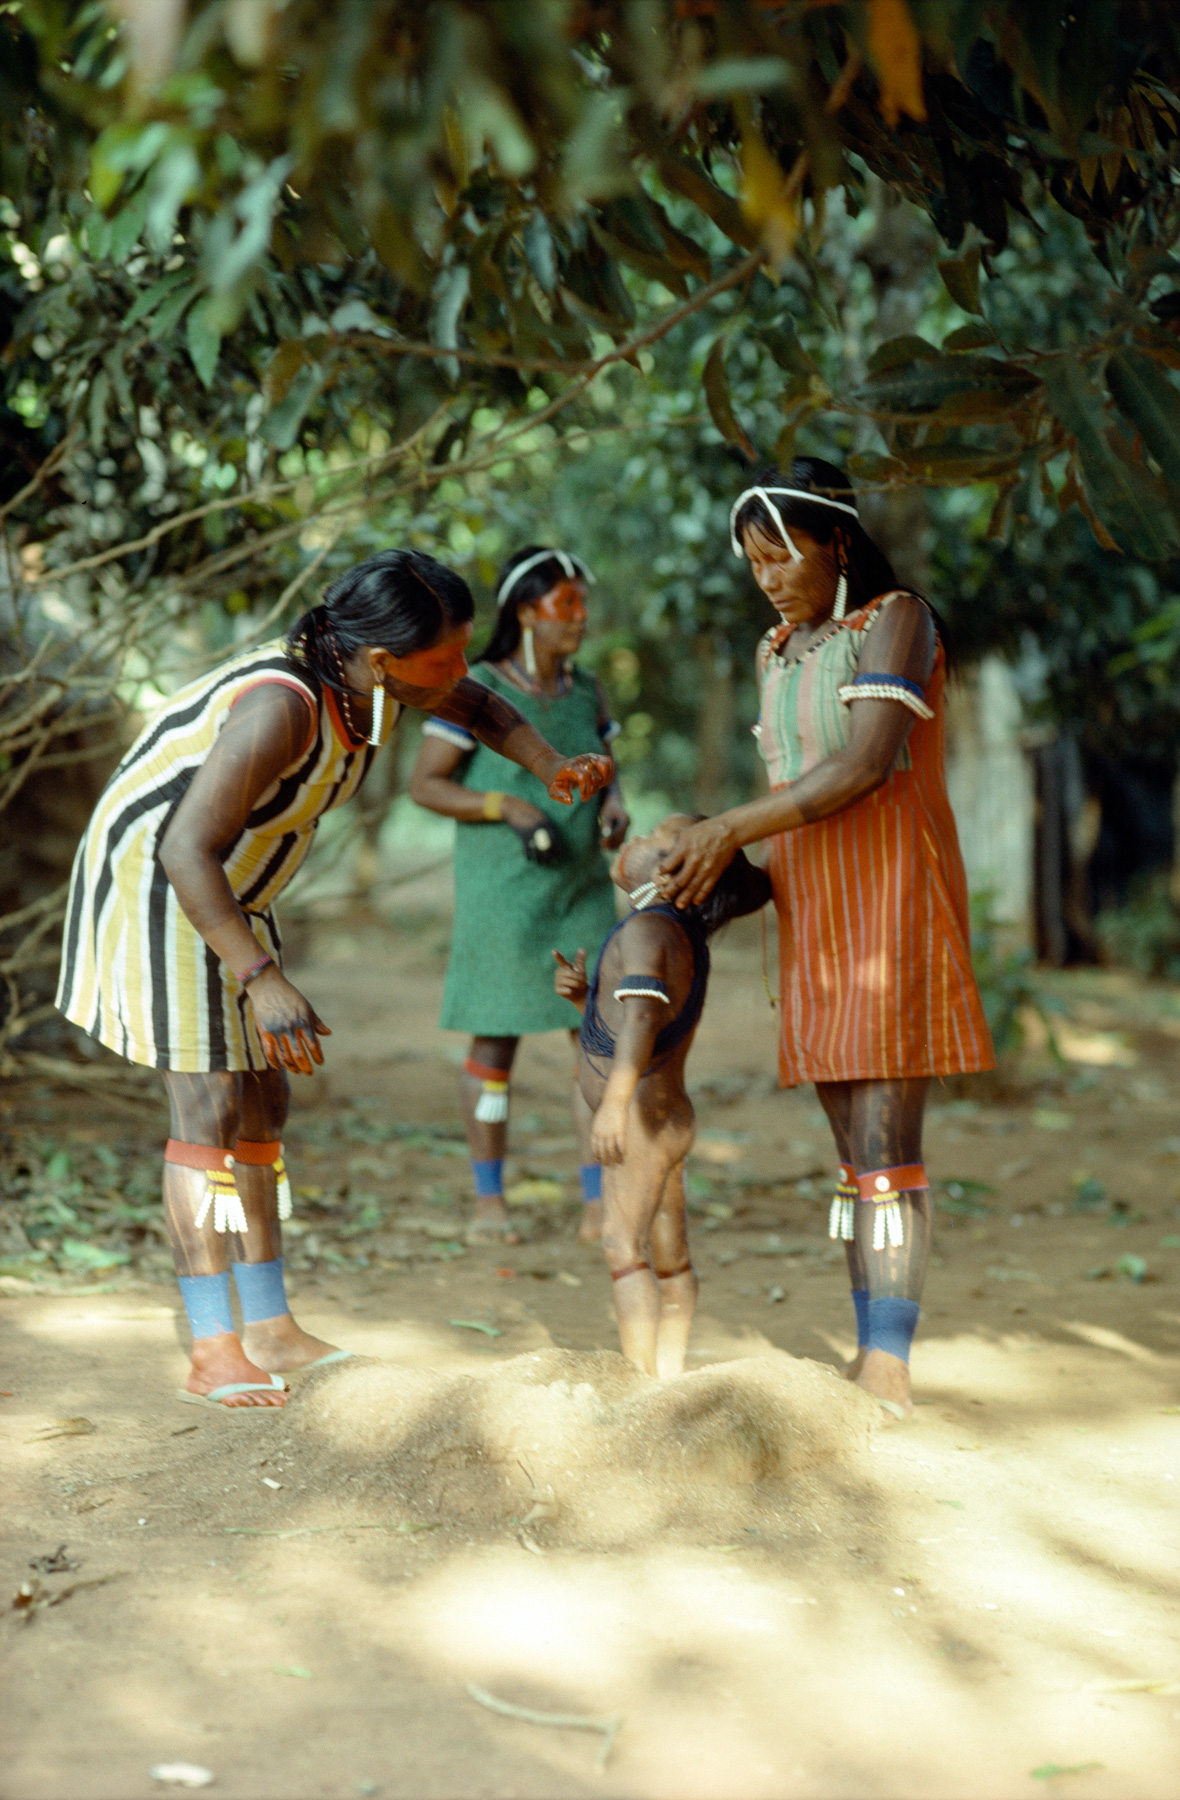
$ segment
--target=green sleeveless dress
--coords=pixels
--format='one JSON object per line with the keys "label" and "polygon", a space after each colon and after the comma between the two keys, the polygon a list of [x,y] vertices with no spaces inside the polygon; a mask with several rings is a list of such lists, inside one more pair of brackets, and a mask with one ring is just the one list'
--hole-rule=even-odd
{"label": "green sleeveless dress", "polygon": [[[528,861],[517,834],[505,822],[457,824],[454,861],[455,901],[453,932],[440,1021],[442,1028],[481,1036],[507,1036],[580,1027],[580,1014],[553,991],[555,947],[570,959],[583,947],[590,967],[615,920],[614,890],[599,839],[599,799],[565,806],[549,798],[539,779],[478,742],[453,779],[475,790],[497,790],[529,801],[547,816],[561,849],[560,859],[547,868]],[[556,700],[525,694],[488,663],[474,666],[472,676],[509,700],[557,751],[567,755],[602,752],[597,685],[592,676],[575,668],[569,692]],[[453,725],[431,720],[426,730],[459,744]]]}

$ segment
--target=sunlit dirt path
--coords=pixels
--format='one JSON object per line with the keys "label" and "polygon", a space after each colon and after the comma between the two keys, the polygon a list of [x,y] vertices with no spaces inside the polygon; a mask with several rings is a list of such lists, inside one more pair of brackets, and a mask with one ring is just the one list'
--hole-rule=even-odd
{"label": "sunlit dirt path", "polygon": [[[117,1577],[3,1626],[6,1743],[0,1792],[14,1800],[94,1800],[159,1792],[152,1765],[188,1761],[213,1770],[219,1795],[288,1800],[312,1796],[864,1796],[1174,1796],[1180,1788],[1180,1282],[1174,1041],[1141,992],[1095,979],[1069,988],[1078,1038],[1117,1044],[1120,1060],[1075,1065],[1072,1088],[937,1096],[927,1161],[939,1180],[987,1182],[974,1207],[946,1197],[914,1368],[918,1415],[912,1427],[877,1429],[834,1375],[799,1376],[797,1357],[832,1368],[850,1348],[844,1275],[826,1240],[826,1143],[811,1097],[770,1091],[772,1031],[753,936],[725,943],[691,1072],[703,1084],[694,1227],[703,1298],[686,1395],[732,1395],[734,1481],[719,1480],[726,1419],[713,1408],[706,1450],[692,1421],[651,1427],[658,1483],[609,1450],[620,1401],[611,1397],[609,1296],[596,1251],[575,1242],[576,1209],[540,1202],[524,1245],[454,1252],[463,1160],[406,1138],[338,1143],[324,1124],[362,1098],[356,1118],[454,1126],[456,1043],[434,1029],[440,970],[433,940],[355,932],[303,971],[303,983],[334,1026],[330,1070],[293,1122],[293,1177],[308,1188],[292,1248],[296,1308],[309,1328],[402,1370],[410,1426],[379,1400],[387,1373],[348,1366],[305,1383],[277,1418],[227,1418],[176,1403],[186,1344],[175,1290],[146,1265],[69,1291],[1,1282],[4,1599],[35,1579],[46,1599],[75,1583]],[[526,1044],[517,1091],[518,1175],[569,1184],[566,1048],[558,1037]],[[63,1143],[158,1129],[158,1118],[22,1089],[9,1097]],[[604,1736],[495,1717],[468,1697],[468,1682],[525,1707],[622,1720],[604,1771],[596,1767]],[[796,1405],[828,1405],[834,1429],[809,1433],[807,1457],[758,1477],[763,1416],[792,1444]],[[376,1210],[369,1231],[331,1237],[333,1184],[350,1181]],[[27,1565],[64,1542],[77,1570],[36,1576]],[[1077,1210],[1086,1179],[1108,1189],[1106,1207]],[[687,1472],[680,1505],[667,1459],[679,1441]],[[95,1429],[43,1437],[54,1421],[81,1419]],[[752,1382],[772,1411],[740,1411]],[[536,1402],[511,1382],[537,1368]]]}

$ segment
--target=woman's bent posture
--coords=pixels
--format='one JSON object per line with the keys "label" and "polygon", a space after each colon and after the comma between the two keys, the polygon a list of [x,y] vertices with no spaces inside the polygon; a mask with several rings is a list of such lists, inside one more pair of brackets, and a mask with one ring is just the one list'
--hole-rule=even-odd
{"label": "woman's bent posture", "polygon": [[[441,713],[537,774],[555,797],[592,794],[611,778],[609,757],[562,758],[509,703],[464,677],[473,606],[466,583],[427,555],[381,552],[342,577],[285,639],[236,657],[177,693],[144,731],[111,778],[78,851],[72,879],[58,1005],[69,1019],[128,1060],[163,1070],[171,1111],[171,1136],[165,1154],[163,1206],[194,1342],[188,1393],[230,1406],[283,1404],[283,1373],[340,1353],[301,1330],[289,1312],[284,1286],[280,1220],[290,1207],[281,1141],[288,1106],[288,1070],[311,1074],[328,1028],[282,972],[280,940],[272,906],[307,855],[319,818],[354,795],[405,706]],[[240,1337],[233,1330],[229,1285],[231,1260],[245,1326]]]}

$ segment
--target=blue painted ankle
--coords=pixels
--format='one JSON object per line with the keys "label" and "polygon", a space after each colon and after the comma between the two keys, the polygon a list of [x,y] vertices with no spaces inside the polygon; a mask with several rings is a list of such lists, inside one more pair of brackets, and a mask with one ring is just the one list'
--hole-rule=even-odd
{"label": "blue painted ankle", "polygon": [[471,1159],[471,1165],[477,1198],[495,1198],[503,1195],[503,1157],[490,1159]]}
{"label": "blue painted ankle", "polygon": [[229,1289],[229,1271],[214,1274],[178,1277],[181,1294],[194,1340],[234,1332]]}
{"label": "blue painted ankle", "polygon": [[594,1163],[580,1166],[578,1171],[581,1188],[581,1195],[584,1205],[602,1200],[602,1169],[600,1164]]}
{"label": "blue painted ankle", "polygon": [[858,1349],[867,1348],[869,1337],[869,1290],[853,1288],[850,1293],[856,1316]]}
{"label": "blue painted ankle", "polygon": [[259,1263],[233,1263],[232,1268],[241,1306],[243,1322],[247,1324],[277,1317],[289,1311],[284,1279],[284,1258]]}
{"label": "blue painted ankle", "polygon": [[902,1297],[884,1296],[868,1300],[868,1335],[867,1348],[882,1350],[908,1363],[912,1341],[920,1315],[920,1307],[918,1303]]}

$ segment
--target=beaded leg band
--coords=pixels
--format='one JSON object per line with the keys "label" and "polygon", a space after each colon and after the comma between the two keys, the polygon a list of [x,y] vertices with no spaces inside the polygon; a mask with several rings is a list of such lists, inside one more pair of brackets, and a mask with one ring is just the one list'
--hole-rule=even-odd
{"label": "beaded leg band", "polygon": [[859,1194],[855,1172],[851,1166],[840,1163],[840,1176],[830,1208],[829,1221],[829,1239],[852,1241],[855,1236],[855,1204]]}
{"label": "beaded leg band", "polygon": [[509,1110],[508,1096],[509,1090],[509,1075],[507,1071],[482,1064],[471,1057],[464,1060],[464,1073],[480,1081],[482,1086],[482,1091],[475,1107],[474,1116],[477,1121],[483,1123],[503,1123],[507,1121]]}
{"label": "beaded leg band", "polygon": [[238,1139],[233,1154],[236,1162],[250,1166],[270,1166],[275,1172],[279,1220],[285,1221],[291,1218],[293,1210],[292,1192],[283,1157],[281,1141],[254,1141]]}
{"label": "beaded leg band", "polygon": [[194,1223],[198,1230],[202,1227],[212,1207],[214,1229],[219,1235],[229,1231],[241,1234],[248,1233],[248,1223],[232,1173],[235,1155],[223,1146],[200,1145],[169,1139],[165,1149],[165,1163],[204,1171],[206,1176],[205,1190]]}
{"label": "beaded leg band", "polygon": [[901,1248],[904,1241],[903,1221],[900,1200],[902,1194],[926,1189],[929,1185],[924,1164],[895,1166],[858,1175],[856,1179],[861,1202],[874,1205],[872,1248],[877,1252],[885,1250],[887,1237],[891,1248]]}

